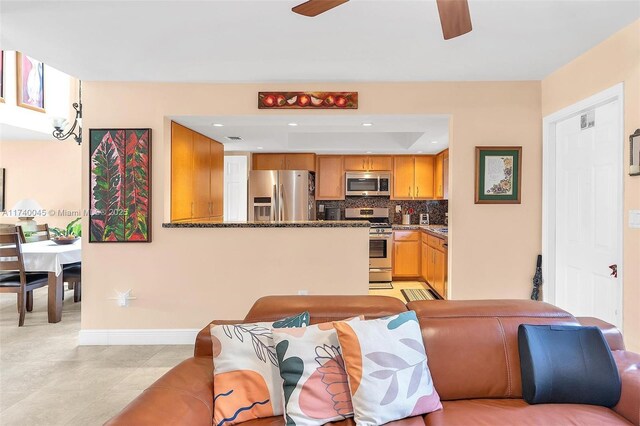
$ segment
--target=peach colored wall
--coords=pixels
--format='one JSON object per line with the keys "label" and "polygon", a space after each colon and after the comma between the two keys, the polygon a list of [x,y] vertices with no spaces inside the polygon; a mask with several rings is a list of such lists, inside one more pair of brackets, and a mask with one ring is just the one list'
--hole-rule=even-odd
{"label": "peach colored wall", "polygon": [[[196,328],[213,318],[236,318],[244,315],[250,303],[262,294],[289,293],[298,288],[307,288],[313,293],[361,293],[362,280],[366,280],[366,233],[353,230],[263,230],[215,229],[203,230],[161,229],[161,221],[169,219],[170,159],[170,115],[221,115],[278,114],[278,111],[258,111],[256,105],[257,92],[261,90],[351,90],[360,91],[360,108],[356,111],[344,111],[339,114],[451,114],[450,175],[450,280],[452,297],[458,299],[487,298],[528,298],[536,255],[541,251],[541,125],[540,82],[391,83],[371,84],[240,84],[234,85],[146,83],[84,82],[85,128],[117,127],[152,127],[153,134],[153,244],[84,244],[83,249],[84,267],[82,329],[143,328]],[[523,192],[521,205],[474,205],[474,149],[475,145],[523,145]],[[260,258],[269,247],[285,250],[294,257],[287,270],[262,269],[269,264]],[[132,288],[139,298],[127,309],[117,308],[114,301],[108,299],[115,289]],[[83,206],[88,204],[87,179],[83,179]],[[321,256],[335,263],[316,264],[312,256]],[[300,114],[337,114],[333,111],[299,111]],[[319,249],[302,252],[301,247],[317,245]],[[88,176],[88,160],[83,161],[83,175]],[[343,256],[356,260],[360,266],[350,265]],[[84,143],[84,159],[88,158],[88,143]]]}
{"label": "peach colored wall", "polygon": [[640,19],[555,72],[542,81],[542,111],[544,117],[623,81],[624,85],[625,135],[624,153],[625,157],[624,180],[624,307],[623,327],[627,346],[633,350],[640,351],[640,230],[628,228],[628,213],[630,209],[640,209],[640,177],[632,177],[628,175],[629,154],[628,136],[640,127]]}
{"label": "peach colored wall", "polygon": [[[35,219],[39,223],[47,223],[52,226],[62,227],[75,218],[75,215],[65,216],[60,214],[60,210],[81,211],[81,186],[82,182],[81,163],[82,148],[71,140],[63,141],[10,141],[0,140],[0,168],[6,168],[5,174],[6,208],[11,209],[16,202],[23,198],[35,198],[44,209],[54,211],[54,215]],[[6,223],[15,224],[17,218],[0,215],[0,223]]]}

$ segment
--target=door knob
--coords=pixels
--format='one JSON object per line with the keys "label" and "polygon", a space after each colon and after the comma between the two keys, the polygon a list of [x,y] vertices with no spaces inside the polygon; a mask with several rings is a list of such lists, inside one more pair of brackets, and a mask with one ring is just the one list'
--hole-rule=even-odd
{"label": "door knob", "polygon": [[617,264],[613,264],[608,267],[611,269],[611,273],[610,276],[614,276],[612,277],[617,278],[617,273],[618,275],[617,268]]}

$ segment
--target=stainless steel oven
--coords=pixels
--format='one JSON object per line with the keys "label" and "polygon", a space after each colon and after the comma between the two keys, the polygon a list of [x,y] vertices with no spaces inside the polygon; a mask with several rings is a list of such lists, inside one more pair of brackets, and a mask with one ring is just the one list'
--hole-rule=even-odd
{"label": "stainless steel oven", "polygon": [[371,224],[369,235],[369,282],[392,282],[392,229],[389,223],[389,208],[347,208],[345,211],[345,219],[358,220],[369,220]]}
{"label": "stainless steel oven", "polygon": [[390,196],[390,188],[391,176],[390,172],[346,172],[346,196]]}

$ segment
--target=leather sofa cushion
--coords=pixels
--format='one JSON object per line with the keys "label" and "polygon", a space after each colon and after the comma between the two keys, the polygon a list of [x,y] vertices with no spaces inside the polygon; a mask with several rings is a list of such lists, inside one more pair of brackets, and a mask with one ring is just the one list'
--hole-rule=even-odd
{"label": "leather sofa cushion", "polygon": [[471,400],[449,401],[443,402],[443,410],[431,413],[425,416],[425,426],[466,426],[470,425],[479,426],[509,426],[513,425],[524,426],[601,425],[631,425],[628,421],[610,409],[599,406],[568,404],[551,404],[529,405],[522,399],[475,399]]}
{"label": "leather sofa cushion", "polygon": [[[284,426],[285,424],[283,417],[271,417],[269,418],[259,419],[246,422],[241,424],[248,426]],[[424,426],[424,421],[422,417],[417,416],[387,423],[385,426]],[[357,426],[352,417],[345,420],[327,424],[333,426]]]}
{"label": "leather sofa cushion", "polygon": [[546,303],[521,300],[501,301],[497,300],[485,301],[432,301],[410,302],[406,307],[416,311],[420,323],[429,362],[429,366],[435,386],[442,400],[451,400],[481,398],[522,398],[522,392],[517,333],[519,324],[545,324],[578,325],[576,319],[567,312]]}

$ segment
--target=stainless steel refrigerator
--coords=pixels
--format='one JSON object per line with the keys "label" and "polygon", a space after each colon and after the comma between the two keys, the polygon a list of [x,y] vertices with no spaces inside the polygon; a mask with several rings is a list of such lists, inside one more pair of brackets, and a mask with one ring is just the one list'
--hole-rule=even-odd
{"label": "stainless steel refrigerator", "polygon": [[300,170],[259,170],[261,171],[250,171],[249,184],[248,216],[250,221],[265,221],[269,222],[290,221],[300,221],[315,220],[315,176],[312,172]]}

